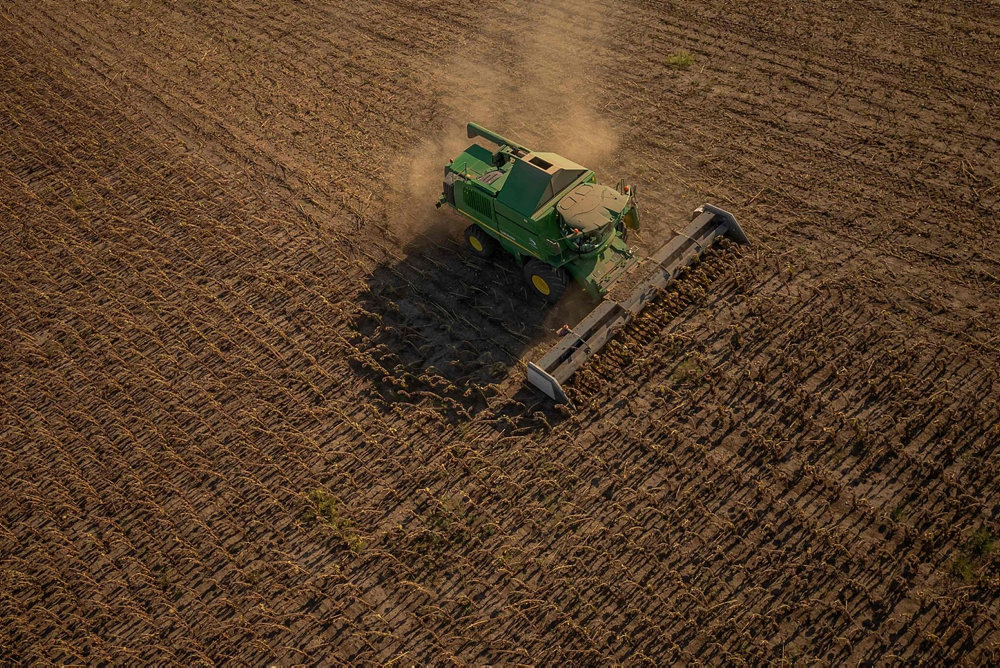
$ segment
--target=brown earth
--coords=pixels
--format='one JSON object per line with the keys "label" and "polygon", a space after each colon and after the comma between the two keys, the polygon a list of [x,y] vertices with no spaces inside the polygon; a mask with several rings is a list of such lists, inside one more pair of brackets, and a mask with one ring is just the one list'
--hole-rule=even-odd
{"label": "brown earth", "polygon": [[[990,2],[635,2],[226,1],[16,0],[0,7],[0,564],[0,656],[15,662],[202,662],[711,663],[1000,662],[1000,570],[991,538],[1000,532],[1000,179],[1000,5]],[[512,262],[480,263],[461,253],[461,221],[432,207],[442,164],[462,143],[465,120],[478,120],[530,145],[556,150],[640,185],[646,229],[639,246],[655,246],[702,200],[734,210],[754,240],[752,248],[713,254],[578,375],[571,390],[577,410],[555,409],[522,387],[523,365],[587,307],[578,294],[550,313],[528,295]]]}

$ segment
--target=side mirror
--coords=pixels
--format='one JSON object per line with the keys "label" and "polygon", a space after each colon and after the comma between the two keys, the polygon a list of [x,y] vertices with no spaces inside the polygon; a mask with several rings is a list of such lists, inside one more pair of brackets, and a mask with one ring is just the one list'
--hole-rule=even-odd
{"label": "side mirror", "polygon": [[624,223],[627,228],[638,231],[640,229],[638,204],[633,199],[631,203],[631,208],[625,216],[624,219]]}

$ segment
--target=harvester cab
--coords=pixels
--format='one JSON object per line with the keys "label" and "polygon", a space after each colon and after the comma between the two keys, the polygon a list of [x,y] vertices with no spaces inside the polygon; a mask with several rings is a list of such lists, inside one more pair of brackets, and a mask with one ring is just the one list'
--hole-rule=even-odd
{"label": "harvester cab", "polygon": [[528,363],[528,381],[558,402],[568,401],[561,384],[674,278],[678,270],[696,260],[718,237],[727,236],[742,244],[748,241],[732,215],[707,204],[698,209],[690,226],[649,258],[657,266],[651,277],[638,285],[627,299],[618,302],[604,298],[608,292],[639,260],[627,244],[628,231],[639,229],[639,213],[635,188],[620,180],[615,188],[599,183],[595,172],[556,154],[535,151],[471,122],[466,129],[469,138],[480,137],[498,146],[494,151],[474,143],[445,166],[443,188],[437,206],[447,205],[471,221],[464,234],[471,252],[486,259],[502,248],[522,266],[528,286],[550,303],[558,302],[572,278],[593,298],[604,300],[580,324],[575,327],[538,363]]}

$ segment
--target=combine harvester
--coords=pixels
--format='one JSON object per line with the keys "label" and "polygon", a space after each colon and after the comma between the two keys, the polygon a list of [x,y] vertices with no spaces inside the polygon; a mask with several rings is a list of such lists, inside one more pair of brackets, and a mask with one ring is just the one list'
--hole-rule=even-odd
{"label": "combine harvester", "polygon": [[631,267],[640,261],[626,243],[629,230],[638,230],[639,220],[635,189],[620,180],[616,188],[598,184],[595,172],[553,153],[536,152],[471,122],[466,130],[469,138],[481,137],[500,147],[494,152],[474,143],[445,167],[443,192],[436,206],[446,204],[472,221],[464,234],[469,247],[477,255],[486,259],[502,248],[522,264],[527,284],[550,303],[557,303],[572,278],[601,303],[540,360],[528,364],[527,381],[557,402],[569,403],[562,384],[673,280],[681,269],[691,264],[721,236],[742,244],[749,242],[732,214],[706,203],[697,209],[688,228],[641,262],[655,265],[655,270],[623,299],[610,299],[606,295]]}

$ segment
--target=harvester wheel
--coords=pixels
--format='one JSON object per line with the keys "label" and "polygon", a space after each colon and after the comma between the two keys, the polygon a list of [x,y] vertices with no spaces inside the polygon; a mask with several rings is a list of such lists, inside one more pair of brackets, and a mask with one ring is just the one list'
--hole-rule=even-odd
{"label": "harvester wheel", "polygon": [[553,304],[559,301],[568,286],[568,275],[562,268],[553,267],[537,259],[531,259],[524,266],[525,277],[531,289],[544,298],[548,303]]}
{"label": "harvester wheel", "polygon": [[497,243],[493,238],[489,236],[476,224],[472,224],[465,230],[465,238],[468,246],[475,255],[484,258],[488,258],[493,255],[497,247]]}

